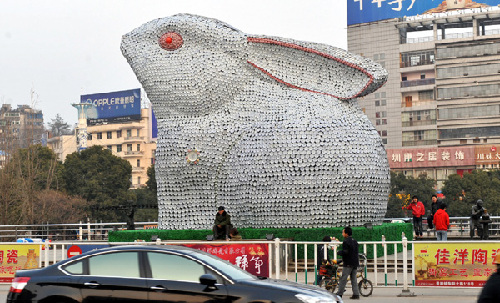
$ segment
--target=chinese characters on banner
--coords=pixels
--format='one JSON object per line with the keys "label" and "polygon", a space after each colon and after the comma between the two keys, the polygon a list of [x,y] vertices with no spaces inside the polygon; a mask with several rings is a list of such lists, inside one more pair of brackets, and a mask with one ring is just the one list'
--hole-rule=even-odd
{"label": "chinese characters on banner", "polygon": [[230,262],[256,276],[269,277],[269,264],[268,260],[269,256],[268,248],[268,244],[223,244],[217,245],[195,244],[185,244],[181,246],[189,247],[207,252],[222,259]]}
{"label": "chinese characters on banner", "polygon": [[23,269],[27,269],[38,268],[39,264],[40,249],[40,245],[22,245],[11,244],[7,245],[0,245],[0,282],[3,283],[7,282],[8,283],[12,282],[14,275],[17,270]]}
{"label": "chinese characters on banner", "polygon": [[496,270],[495,255],[500,252],[500,245],[495,243],[455,243],[444,242],[440,243],[421,244],[414,243],[415,255],[415,286],[447,286],[482,287],[485,283],[489,276],[493,274]]}
{"label": "chinese characters on banner", "polygon": [[457,147],[435,148],[402,149],[388,149],[387,151],[389,164],[391,169],[396,168],[408,168],[431,167],[443,167],[452,166],[456,167],[465,166],[472,166],[476,164],[475,155],[475,146],[470,146],[468,147]]}

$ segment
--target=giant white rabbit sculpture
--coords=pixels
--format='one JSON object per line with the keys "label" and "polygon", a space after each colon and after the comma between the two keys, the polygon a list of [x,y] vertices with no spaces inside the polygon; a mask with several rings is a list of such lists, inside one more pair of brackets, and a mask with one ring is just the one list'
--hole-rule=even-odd
{"label": "giant white rabbit sculpture", "polygon": [[380,224],[386,211],[389,186],[389,168],[385,149],[373,125],[360,109],[356,99],[374,91],[385,83],[388,74],[381,66],[369,60],[332,46],[281,38],[246,34],[221,21],[189,14],[181,14],[151,21],[123,36],[121,49],[153,104],[153,110],[158,120],[158,138],[155,169],[158,197],[159,229],[211,229],[217,206],[224,205],[232,217],[232,222],[239,227],[267,228],[357,226],[369,222]]}

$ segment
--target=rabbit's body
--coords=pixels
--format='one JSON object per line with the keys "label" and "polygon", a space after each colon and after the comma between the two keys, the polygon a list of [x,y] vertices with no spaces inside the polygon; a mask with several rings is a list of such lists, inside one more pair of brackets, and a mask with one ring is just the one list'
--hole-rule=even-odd
{"label": "rabbit's body", "polygon": [[[303,42],[299,46],[296,41],[274,38],[250,37],[230,27],[224,44],[219,48],[198,50],[186,59],[180,56],[185,46],[164,54],[142,40],[144,34],[154,38],[167,31],[183,32],[184,44],[190,43],[191,37],[184,32],[202,31],[197,35],[211,34],[213,29],[220,30],[223,37],[226,25],[218,21],[190,15],[180,15],[150,22],[124,37],[122,49],[153,103],[153,108],[158,119],[158,144],[156,156],[156,174],[159,208],[159,226],[167,229],[210,228],[216,206],[223,205],[230,211],[233,223],[240,227],[319,227],[353,225],[361,225],[366,222],[380,223],[385,214],[389,182],[389,173],[386,153],[377,132],[352,97],[367,93],[383,84],[384,71],[377,67],[372,71],[358,66],[368,62],[333,47]],[[285,59],[306,53],[297,70],[291,73],[281,72],[282,67],[289,64]],[[195,149],[200,152],[197,164],[186,162],[187,151]],[[303,78],[304,70],[318,59],[318,70]],[[353,74],[345,73],[345,64],[355,68]],[[273,63],[274,46],[281,59]],[[337,89],[348,82],[348,90]],[[344,81],[334,78],[341,73]],[[141,56],[141,46],[147,45]],[[158,74],[150,71],[159,67]],[[340,56],[330,55],[338,51]],[[330,92],[328,88],[339,90]]]}

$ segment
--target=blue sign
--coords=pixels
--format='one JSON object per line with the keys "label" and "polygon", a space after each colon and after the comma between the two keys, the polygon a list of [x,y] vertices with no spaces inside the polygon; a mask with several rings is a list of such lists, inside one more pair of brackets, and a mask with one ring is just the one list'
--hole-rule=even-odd
{"label": "blue sign", "polygon": [[152,113],[152,138],[157,138],[158,129],[157,126],[157,120],[153,110],[151,111]]}
{"label": "blue sign", "polygon": [[488,6],[498,6],[499,0],[479,0],[471,3],[465,0],[347,0],[348,4],[347,8],[348,12],[348,25],[372,22],[380,20],[395,18],[400,18],[425,14],[436,13],[444,13],[453,10],[453,11],[467,9],[479,6],[482,4]]}
{"label": "blue sign", "polygon": [[87,125],[93,125],[107,123],[119,123],[137,120],[141,120],[141,93],[139,88],[130,90],[106,93],[102,93],[87,95],[82,95],[81,98],[80,103],[86,103],[91,104],[94,106],[87,110]]}

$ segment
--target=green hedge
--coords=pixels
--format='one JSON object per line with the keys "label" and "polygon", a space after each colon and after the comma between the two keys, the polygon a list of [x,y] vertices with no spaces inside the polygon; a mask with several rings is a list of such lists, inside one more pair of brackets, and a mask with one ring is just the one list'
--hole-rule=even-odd
{"label": "green hedge", "polygon": [[[342,227],[334,227],[330,228],[318,228],[304,229],[294,228],[284,229],[272,228],[262,229],[242,228],[238,230],[244,239],[265,239],[267,234],[272,234],[277,238],[296,241],[305,241],[316,242],[321,241],[324,235],[333,236],[342,241]],[[206,240],[206,236],[212,234],[212,230],[168,230],[148,229],[150,230],[120,231],[110,231],[108,237],[110,242],[132,242],[136,240],[150,241],[152,236],[156,235],[163,240]],[[369,229],[362,227],[353,227],[353,236],[358,242],[373,241],[381,241],[383,235],[385,235],[387,241],[400,241],[403,231],[408,238],[408,240],[412,240],[413,234],[412,224],[406,223],[385,223]],[[367,245],[368,258],[373,258],[373,245]],[[314,258],[314,248],[312,245],[308,247],[308,258]],[[382,245],[377,245],[377,257],[383,256],[383,250]],[[394,245],[387,245],[388,254],[394,254]],[[303,246],[299,245],[298,249],[299,259],[303,254]],[[398,245],[398,252],[402,251],[401,245]],[[362,251],[362,246],[359,250]]]}

